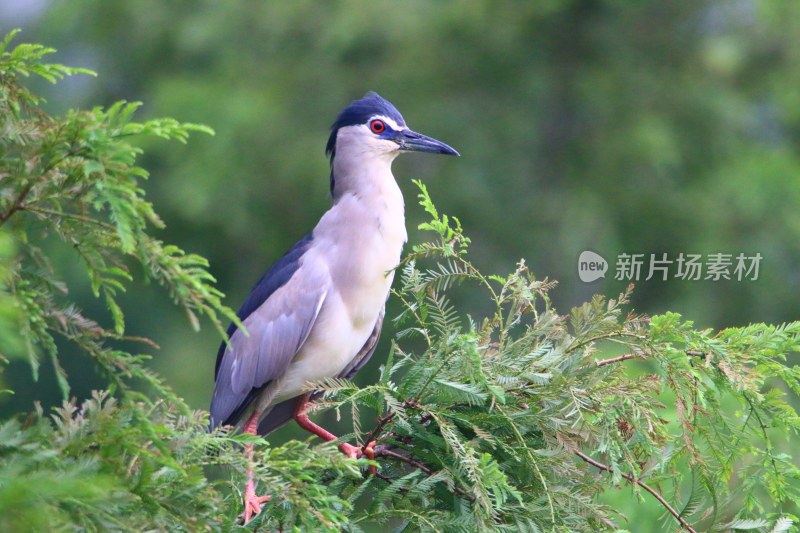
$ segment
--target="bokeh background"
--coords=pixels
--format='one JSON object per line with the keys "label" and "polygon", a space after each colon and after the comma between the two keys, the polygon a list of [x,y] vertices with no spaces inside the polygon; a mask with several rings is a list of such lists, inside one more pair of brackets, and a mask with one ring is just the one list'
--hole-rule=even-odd
{"label": "bokeh background", "polygon": [[[800,313],[800,3],[751,0],[638,0],[440,1],[243,2],[132,0],[0,0],[0,33],[22,27],[18,42],[38,42],[59,49],[53,60],[98,71],[99,77],[78,76],[53,86],[33,81],[52,112],[129,100],[145,102],[138,118],[166,116],[212,126],[217,136],[195,135],[186,146],[147,140],[142,164],[152,173],[147,194],[168,226],[158,236],[207,258],[230,307],[237,307],[264,269],[311,228],[329,204],[328,163],[323,153],[329,127],[343,105],[373,89],[396,104],[412,128],[443,140],[461,152],[461,159],[414,155],[399,158],[394,169],[406,198],[410,242],[425,238],[414,228],[424,218],[410,178],[423,178],[440,210],[460,219],[473,242],[473,258],[485,272],[507,273],[521,257],[537,276],[560,280],[552,298],[563,313],[598,292],[615,297],[628,283],[613,279],[618,254],[759,253],[763,256],[757,281],[639,280],[631,306],[644,314],[675,310],[704,328],[796,320]],[[151,363],[192,406],[207,408],[219,335],[208,324],[197,334],[165,295],[139,278],[125,297],[129,334],[149,336],[161,345]],[[32,410],[34,397],[47,406],[61,401],[51,372],[45,368],[36,384],[25,361],[15,361],[4,375],[17,394],[0,397],[0,414]],[[73,295],[92,316],[104,316],[68,247],[52,242]],[[77,354],[63,360],[78,398],[104,382]],[[586,284],[577,277],[578,256],[586,249],[600,254],[611,263],[605,279]],[[626,490],[617,506],[641,524],[659,511],[641,509]],[[457,293],[462,310],[478,317],[485,308],[469,286]],[[378,352],[360,379],[368,381],[382,361],[393,327],[388,323]],[[400,310],[390,301],[388,318]],[[295,436],[291,427],[275,438]]]}

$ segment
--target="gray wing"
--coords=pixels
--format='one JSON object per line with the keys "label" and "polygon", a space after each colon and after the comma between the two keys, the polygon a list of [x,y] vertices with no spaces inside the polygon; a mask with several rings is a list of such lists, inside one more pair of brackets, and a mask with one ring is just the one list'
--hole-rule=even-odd
{"label": "gray wing", "polygon": [[323,304],[330,284],[327,270],[313,267],[313,262],[303,262],[287,282],[272,293],[261,305],[245,318],[243,322],[249,336],[239,329],[233,333],[220,361],[211,407],[212,427],[221,423],[234,424],[249,404],[257,398],[259,393],[270,382],[283,374],[307,338]]}
{"label": "gray wing", "polygon": [[[373,330],[365,344],[356,356],[338,376],[350,379],[366,364],[373,354],[377,346],[381,331],[384,317],[385,308],[381,312],[377,320]],[[286,400],[275,406],[261,422],[258,428],[258,434],[265,435],[274,430],[290,420],[293,416],[297,398]],[[319,392],[311,395],[312,400],[319,396]]]}

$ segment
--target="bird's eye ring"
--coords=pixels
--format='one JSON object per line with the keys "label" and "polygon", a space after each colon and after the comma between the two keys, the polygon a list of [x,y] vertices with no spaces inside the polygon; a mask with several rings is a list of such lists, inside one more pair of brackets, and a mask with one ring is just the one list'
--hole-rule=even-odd
{"label": "bird's eye ring", "polygon": [[378,119],[373,119],[375,120],[370,121],[369,126],[371,131],[376,134],[382,134],[386,129],[386,125],[383,121]]}

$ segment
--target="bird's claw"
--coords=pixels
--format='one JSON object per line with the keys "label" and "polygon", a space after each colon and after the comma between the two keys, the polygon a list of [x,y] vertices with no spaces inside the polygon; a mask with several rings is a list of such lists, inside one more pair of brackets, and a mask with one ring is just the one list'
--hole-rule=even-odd
{"label": "bird's claw", "polygon": [[[371,442],[362,447],[354,446],[348,443],[343,443],[339,445],[339,450],[351,459],[358,459],[364,457],[370,460],[375,460],[375,452],[374,448],[376,444],[376,440]],[[377,474],[377,469],[375,465],[370,465],[370,471],[372,475]]]}
{"label": "bird's claw", "polygon": [[[375,448],[376,442],[374,440],[370,442],[363,448],[364,454],[369,460],[374,461],[375,459]],[[371,475],[377,475],[377,468],[374,464],[369,467]]]}
{"label": "bird's claw", "polygon": [[251,479],[246,486],[244,500],[244,512],[238,517],[242,519],[244,524],[248,523],[251,519],[260,513],[262,509],[262,505],[270,501],[272,495],[264,495],[260,496],[255,494],[255,484]]}

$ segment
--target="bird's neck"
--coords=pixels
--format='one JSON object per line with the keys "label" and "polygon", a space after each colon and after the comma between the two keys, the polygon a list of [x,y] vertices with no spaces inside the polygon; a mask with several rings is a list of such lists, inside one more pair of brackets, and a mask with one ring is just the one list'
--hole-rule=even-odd
{"label": "bird's neck", "polygon": [[340,160],[337,152],[332,169],[335,179],[334,204],[314,230],[314,238],[321,248],[331,247],[328,266],[340,297],[344,300],[353,323],[371,330],[376,316],[384,304],[393,278],[393,269],[399,264],[403,245],[407,238],[402,194],[391,172],[391,157],[361,157],[356,161]]}
{"label": "bird's neck", "polygon": [[375,231],[384,243],[391,249],[399,251],[406,239],[403,196],[391,171],[391,164],[396,154],[349,154],[346,150],[336,154],[332,167],[333,176],[335,181],[334,192],[334,204],[329,215],[340,223],[330,225],[333,230],[348,234]]}
{"label": "bird's neck", "polygon": [[404,206],[402,194],[391,171],[391,165],[398,152],[386,153],[375,153],[365,154],[344,150],[336,155],[332,164],[332,174],[334,181],[334,206],[347,196],[353,195],[363,204],[365,208],[374,210],[375,214],[401,218],[401,224],[404,217]]}

